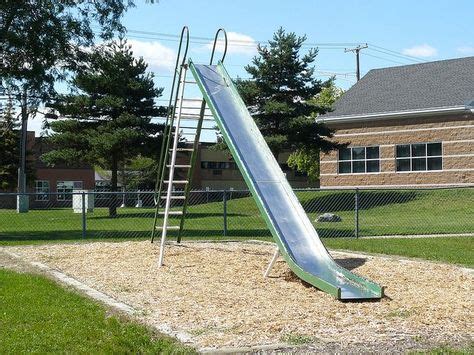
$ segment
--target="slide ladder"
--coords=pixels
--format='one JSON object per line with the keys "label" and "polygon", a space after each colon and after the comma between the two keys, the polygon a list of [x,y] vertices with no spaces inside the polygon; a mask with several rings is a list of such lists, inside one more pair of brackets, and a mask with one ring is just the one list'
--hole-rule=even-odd
{"label": "slide ladder", "polygon": [[[185,98],[185,88],[189,85],[197,85],[195,81],[187,79],[188,67],[186,60],[189,43],[189,31],[187,27],[183,27],[176,63],[164,131],[158,170],[157,183],[155,189],[155,213],[151,238],[153,244],[157,231],[161,232],[161,240],[159,265],[163,266],[163,250],[166,242],[166,238],[169,231],[178,231],[177,242],[181,241],[182,234],[195,165],[197,160],[200,136],[202,131],[208,129],[214,130],[214,128],[203,127],[204,121],[214,121],[212,114],[206,108],[206,102],[201,98]],[[221,62],[225,58],[227,43],[227,37],[224,29],[219,29],[216,33],[210,63],[213,62],[219,35],[223,33],[225,47]],[[177,216],[180,220],[178,225],[169,224]],[[158,225],[158,219],[162,217],[162,224]],[[184,51],[184,55],[180,55],[184,44]]]}

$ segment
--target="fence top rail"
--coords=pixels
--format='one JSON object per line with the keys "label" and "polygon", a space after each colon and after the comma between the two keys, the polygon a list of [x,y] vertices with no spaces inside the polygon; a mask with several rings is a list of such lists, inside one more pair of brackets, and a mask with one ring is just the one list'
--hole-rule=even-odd
{"label": "fence top rail", "polygon": [[[400,190],[409,191],[432,190],[467,189],[474,188],[474,184],[472,185],[448,186],[434,186],[430,187],[422,186],[418,187],[412,186],[408,187],[404,186],[396,187],[346,187],[298,188],[292,189],[296,192],[311,192],[334,191],[402,191]],[[48,195],[54,196],[57,195],[87,195],[91,194],[98,195],[134,195],[141,194],[146,195],[156,193],[152,190],[115,191],[117,192],[105,191],[98,191],[90,190],[88,191],[56,192],[27,192],[23,193],[15,192],[0,192],[0,196],[14,196],[25,195],[29,196]],[[191,190],[190,193],[250,193],[250,191],[246,189],[211,189],[207,190]],[[185,192],[181,190],[177,190],[173,193],[179,194]]]}

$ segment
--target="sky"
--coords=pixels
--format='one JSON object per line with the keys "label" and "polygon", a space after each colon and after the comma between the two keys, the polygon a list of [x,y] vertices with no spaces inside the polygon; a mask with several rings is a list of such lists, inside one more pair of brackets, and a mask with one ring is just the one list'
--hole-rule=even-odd
{"label": "sky", "polygon": [[[178,37],[184,24],[190,28],[191,43],[188,56],[196,62],[208,62],[212,46],[211,41],[218,28],[223,28],[228,32],[229,44],[225,65],[232,77],[249,77],[244,68],[256,53],[257,43],[265,44],[279,27],[283,27],[286,31],[308,36],[302,53],[314,46],[320,50],[315,63],[316,76],[325,81],[332,75],[336,75],[336,84],[346,90],[356,82],[355,69],[355,54],[343,50],[367,43],[368,48],[361,50],[361,77],[371,69],[467,56],[474,56],[474,29],[472,18],[474,11],[474,0],[431,1],[423,0],[374,1],[338,0],[327,1],[313,0],[288,1],[274,0],[180,0],[159,0],[153,4],[140,0],[135,0],[137,6],[129,10],[123,18],[123,23],[128,31],[126,36],[136,56],[142,56],[149,65],[150,71],[154,72],[157,86],[166,88],[158,103],[164,104],[168,99],[178,44]],[[31,129],[39,130],[40,123],[38,118],[29,125]],[[193,97],[197,92],[190,91]]]}

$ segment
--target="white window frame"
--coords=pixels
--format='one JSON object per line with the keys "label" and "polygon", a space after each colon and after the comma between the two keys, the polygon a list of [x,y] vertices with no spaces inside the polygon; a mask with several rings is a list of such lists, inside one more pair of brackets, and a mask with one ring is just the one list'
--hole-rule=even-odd
{"label": "white window frame", "polygon": [[[57,196],[57,201],[72,201],[72,192],[75,190],[84,188],[83,187],[83,181],[71,181],[66,180],[62,181],[58,181],[56,182]],[[72,183],[72,189],[68,189],[60,188],[59,186],[60,184],[64,185],[66,183]],[[80,184],[80,187],[74,187],[75,184]]]}
{"label": "white window frame", "polygon": [[[49,201],[50,187],[50,185],[49,180],[35,180],[35,201]],[[44,184],[47,185],[46,190],[45,188]]]}
{"label": "white window frame", "polygon": [[[444,166],[444,162],[443,155],[444,147],[443,142],[437,141],[433,142],[422,142],[402,144],[395,144],[394,148],[395,164],[395,173],[418,173],[435,172],[439,172],[443,171]],[[431,156],[428,155],[428,144],[441,144],[441,155],[437,155]],[[441,158],[441,169],[428,169],[428,158]],[[408,145],[410,150],[410,156],[404,157],[397,157],[397,146]],[[413,152],[412,145],[418,145],[423,143],[425,146],[425,156],[413,156]],[[422,159],[425,158],[425,164],[426,170],[413,170],[413,159]],[[406,160],[408,159],[410,163],[410,170],[406,170],[402,171],[397,170],[397,164],[398,160]]]}
{"label": "white window frame", "polygon": [[[347,149],[350,149],[350,159],[346,160],[340,160],[340,150],[338,150],[337,170],[339,175],[351,175],[374,174],[380,174],[381,170],[380,145],[371,145],[369,146],[365,146],[347,147]],[[353,149],[357,149],[360,148],[364,148],[364,153],[365,159],[353,159],[353,155],[352,153]],[[378,161],[378,171],[370,172],[367,171],[367,161]],[[367,148],[378,148],[378,158],[373,158],[367,159]],[[354,162],[361,162],[362,160],[364,163],[364,172],[354,172],[353,165]],[[340,172],[340,164],[341,162],[345,163],[350,162],[350,172]]]}

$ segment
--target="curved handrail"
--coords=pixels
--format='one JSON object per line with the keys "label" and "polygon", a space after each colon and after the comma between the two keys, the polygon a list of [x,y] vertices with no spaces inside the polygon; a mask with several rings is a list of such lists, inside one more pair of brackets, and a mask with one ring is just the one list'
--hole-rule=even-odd
{"label": "curved handrail", "polygon": [[189,46],[189,29],[187,26],[183,26],[181,33],[180,40],[176,63],[176,68],[178,63],[180,55],[183,38],[185,33],[186,33],[186,45],[184,53],[183,58],[181,65],[184,65],[186,62],[186,58]]}
{"label": "curved handrail", "polygon": [[210,64],[212,66],[215,53],[216,46],[218,41],[218,39],[220,32],[222,32],[224,36],[224,51],[222,56],[220,60],[220,62],[224,62],[225,56],[226,56],[228,43],[227,34],[224,28],[219,28],[216,33],[213,46],[212,52],[209,65]]}
{"label": "curved handrail", "polygon": [[171,89],[166,120],[165,125],[165,130],[163,133],[163,138],[161,148],[159,165],[158,166],[158,178],[155,186],[154,201],[156,206],[160,201],[160,196],[157,200],[157,194],[160,194],[161,191],[156,190],[161,190],[162,168],[167,153],[165,148],[168,133],[169,121],[171,116],[173,115],[174,109],[172,106],[173,100],[175,96],[175,92],[176,80],[180,75],[178,75],[178,67],[180,67],[180,60],[184,37],[186,36],[186,42],[182,59],[181,63],[181,67],[186,64],[186,58],[189,46],[189,29],[187,26],[183,26],[180,37],[180,39],[175,65],[175,69]]}

